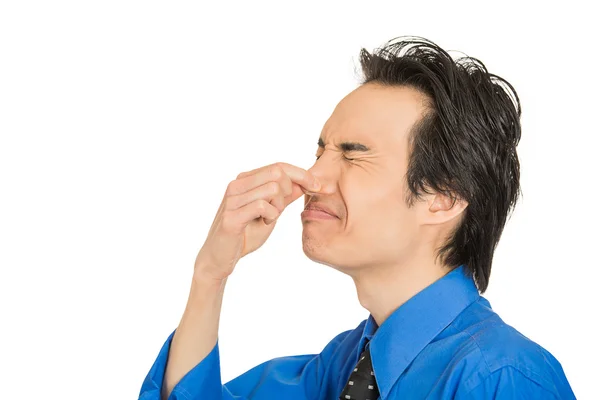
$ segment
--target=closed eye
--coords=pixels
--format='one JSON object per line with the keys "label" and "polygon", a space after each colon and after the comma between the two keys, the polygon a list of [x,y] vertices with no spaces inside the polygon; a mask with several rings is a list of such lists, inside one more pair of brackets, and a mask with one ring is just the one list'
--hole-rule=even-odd
{"label": "closed eye", "polygon": [[[344,155],[343,158],[348,161],[353,161],[356,159],[350,158],[349,158]],[[322,156],[316,156],[316,160],[317,160]]]}

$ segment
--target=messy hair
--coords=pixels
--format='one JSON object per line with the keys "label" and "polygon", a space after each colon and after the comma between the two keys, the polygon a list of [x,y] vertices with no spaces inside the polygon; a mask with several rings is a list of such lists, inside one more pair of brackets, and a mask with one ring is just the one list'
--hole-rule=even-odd
{"label": "messy hair", "polygon": [[521,134],[520,120],[521,106],[516,91],[506,80],[489,72],[482,62],[475,58],[463,56],[455,60],[445,51],[430,41],[420,37],[410,36],[393,39],[371,53],[364,48],[359,52],[363,78],[361,84],[372,82],[388,86],[412,87],[426,96],[425,114],[413,127],[409,135],[409,157],[406,177],[407,187],[406,205],[410,207],[425,193],[432,194],[430,190],[447,195],[455,201],[459,197],[468,203],[461,220],[444,244],[437,250],[436,259],[441,258],[443,265],[455,268],[462,265],[474,279],[481,294],[487,289],[491,271],[493,255],[509,213],[514,208],[520,192],[520,167],[516,150]]}

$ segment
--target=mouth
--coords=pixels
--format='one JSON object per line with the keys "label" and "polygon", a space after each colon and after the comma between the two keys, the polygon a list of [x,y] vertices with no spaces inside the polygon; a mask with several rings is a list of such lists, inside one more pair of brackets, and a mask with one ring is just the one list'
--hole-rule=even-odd
{"label": "mouth", "polygon": [[308,203],[301,215],[303,219],[319,219],[324,220],[322,219],[328,220],[339,219],[335,212],[325,205],[321,203]]}
{"label": "mouth", "polygon": [[301,213],[301,216],[303,220],[309,220],[307,219],[316,220],[333,220],[338,219],[338,218],[332,215],[322,211],[311,209],[307,209]]}

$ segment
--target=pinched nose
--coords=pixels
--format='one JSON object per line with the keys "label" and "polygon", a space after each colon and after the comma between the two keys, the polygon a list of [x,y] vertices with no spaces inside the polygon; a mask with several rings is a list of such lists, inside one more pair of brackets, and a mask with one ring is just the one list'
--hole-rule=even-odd
{"label": "pinched nose", "polygon": [[332,170],[331,166],[327,167],[324,163],[320,163],[317,159],[317,161],[308,171],[319,181],[321,185],[321,189],[315,193],[331,194],[335,193],[337,185],[336,184],[337,179],[333,176],[335,172]]}

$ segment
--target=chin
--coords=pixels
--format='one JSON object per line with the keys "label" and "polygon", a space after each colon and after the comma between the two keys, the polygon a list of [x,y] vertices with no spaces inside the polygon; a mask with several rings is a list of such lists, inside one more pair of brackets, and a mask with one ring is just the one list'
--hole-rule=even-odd
{"label": "chin", "polygon": [[335,269],[339,269],[338,263],[334,261],[332,255],[330,254],[331,248],[321,241],[317,240],[311,237],[307,237],[303,235],[302,243],[303,251],[307,258],[316,263],[328,266]]}
{"label": "chin", "polygon": [[302,246],[304,254],[311,260],[317,262],[321,263],[325,257],[326,259],[327,247],[323,242],[311,236],[310,237],[303,233],[302,240]]}

